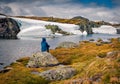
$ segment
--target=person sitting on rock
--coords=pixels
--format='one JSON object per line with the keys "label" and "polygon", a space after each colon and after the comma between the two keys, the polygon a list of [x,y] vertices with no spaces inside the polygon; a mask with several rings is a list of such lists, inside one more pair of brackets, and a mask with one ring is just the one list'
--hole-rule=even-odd
{"label": "person sitting on rock", "polygon": [[42,38],[41,45],[41,52],[49,52],[49,47],[50,47],[46,41],[46,38]]}

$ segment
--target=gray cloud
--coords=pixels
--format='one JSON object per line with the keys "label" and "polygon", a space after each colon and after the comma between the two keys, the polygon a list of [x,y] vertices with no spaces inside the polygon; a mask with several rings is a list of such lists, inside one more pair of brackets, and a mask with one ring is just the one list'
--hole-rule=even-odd
{"label": "gray cloud", "polygon": [[[5,4],[5,2],[1,4],[0,5],[0,13],[4,13],[10,15],[29,15],[46,16],[51,16],[65,18],[71,18],[77,16],[82,16],[87,18],[91,20],[101,20],[108,21],[119,22],[120,24],[120,18],[119,18],[120,16],[119,11],[120,13],[120,8],[118,6],[114,8],[111,9],[104,7],[97,6],[95,3],[92,3],[88,6],[84,6],[84,5],[79,3],[79,4],[72,3],[70,2],[74,0],[29,0],[29,2],[28,4],[28,0],[5,0],[6,2]],[[119,2],[119,0],[116,0],[114,1]]]}
{"label": "gray cloud", "polygon": [[19,3],[17,2],[22,3],[27,3],[25,4],[29,3],[27,4],[37,2],[44,4],[49,4],[47,5],[51,4],[55,4],[60,3],[58,4],[63,3],[67,3],[75,0],[1,0],[0,2],[3,3]]}
{"label": "gray cloud", "polygon": [[36,3],[27,4],[23,3],[18,3],[14,2],[14,3],[5,4],[1,4],[0,7],[0,13],[3,13],[7,15],[33,15],[42,16],[46,16],[46,13],[43,11],[45,10],[43,10],[38,6],[36,6]]}
{"label": "gray cloud", "polygon": [[4,14],[8,14],[11,15],[12,13],[12,9],[10,7],[2,5],[0,5],[0,12]]}
{"label": "gray cloud", "polygon": [[[73,5],[69,4],[65,5],[67,4],[59,6],[57,6],[57,5],[53,7],[54,6],[45,6],[41,8],[46,12],[46,14],[51,16],[60,17],[71,18],[75,16],[82,16],[90,19],[91,20],[101,20],[113,22],[119,22],[120,24],[120,17],[119,19],[120,13],[119,15],[120,10],[118,6],[118,8],[111,9],[103,7],[95,6],[97,7],[86,7],[82,5],[72,4]],[[54,13],[52,12],[55,11]]]}

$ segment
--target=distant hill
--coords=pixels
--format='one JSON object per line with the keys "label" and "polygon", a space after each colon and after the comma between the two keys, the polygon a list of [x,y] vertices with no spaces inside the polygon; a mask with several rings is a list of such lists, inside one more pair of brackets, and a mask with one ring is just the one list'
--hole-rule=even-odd
{"label": "distant hill", "polygon": [[77,24],[84,24],[90,22],[91,22],[97,25],[111,25],[116,26],[114,25],[119,26],[120,26],[120,24],[112,24],[108,22],[102,21],[94,22],[96,21],[90,21],[90,20],[86,18],[81,16],[77,16],[70,19],[59,18],[51,17],[45,17],[31,16],[11,16],[13,17],[26,18],[33,19],[46,21],[57,22],[64,23]]}
{"label": "distant hill", "polygon": [[11,16],[13,17],[26,18],[33,19],[46,21],[57,22],[63,23],[76,24],[76,25],[81,24],[85,24],[89,22],[97,25],[111,25],[116,27],[120,26],[120,24],[112,24],[108,22],[103,21],[99,21],[95,22],[96,21],[90,21],[90,20],[86,18],[81,16],[77,16],[70,19],[61,18],[49,17],[45,17],[31,16]]}

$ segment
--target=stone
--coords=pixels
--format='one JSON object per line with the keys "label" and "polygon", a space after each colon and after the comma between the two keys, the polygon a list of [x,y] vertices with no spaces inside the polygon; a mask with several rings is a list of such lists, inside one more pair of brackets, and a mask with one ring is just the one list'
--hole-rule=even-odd
{"label": "stone", "polygon": [[99,73],[97,74],[96,74],[90,78],[92,81],[100,82],[101,81],[101,77],[102,75],[103,74]]}
{"label": "stone", "polygon": [[108,52],[106,57],[111,58],[117,57],[117,56],[119,52],[120,51],[110,51],[112,52]]}
{"label": "stone", "polygon": [[7,67],[7,68],[0,70],[0,73],[5,73],[13,69],[12,67]]}
{"label": "stone", "polygon": [[0,39],[17,39],[17,35],[20,31],[20,23],[19,23],[13,19],[11,18],[5,17],[7,18],[0,18]]}
{"label": "stone", "polygon": [[115,29],[117,30],[117,34],[120,34],[120,28]]}
{"label": "stone", "polygon": [[59,44],[57,48],[75,48],[79,46],[75,43],[73,42],[72,42],[63,42]]}
{"label": "stone", "polygon": [[100,38],[98,38],[97,42],[102,42],[104,41]]}
{"label": "stone", "polygon": [[58,68],[48,70],[40,73],[39,76],[40,76],[46,79],[47,80],[53,81],[56,80],[62,80],[70,78],[76,74],[76,70],[73,68],[67,66],[61,65],[63,66],[58,66]]}
{"label": "stone", "polygon": [[52,66],[59,65],[59,63],[57,59],[49,53],[47,52],[38,52],[34,54],[33,54],[31,58],[30,56],[30,59],[27,65],[27,67],[36,68],[41,67]]}
{"label": "stone", "polygon": [[0,63],[0,65],[4,65],[4,63]]}
{"label": "stone", "polygon": [[109,41],[103,41],[100,43],[105,44],[109,44],[113,42]]}
{"label": "stone", "polygon": [[89,41],[96,41],[93,39],[89,39]]}
{"label": "stone", "polygon": [[97,42],[96,44],[97,46],[101,46],[103,44],[101,42]]}

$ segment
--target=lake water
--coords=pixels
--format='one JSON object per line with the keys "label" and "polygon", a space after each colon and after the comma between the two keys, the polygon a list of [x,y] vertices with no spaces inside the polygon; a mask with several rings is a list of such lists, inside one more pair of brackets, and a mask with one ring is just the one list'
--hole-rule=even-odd
{"label": "lake water", "polygon": [[[24,38],[16,40],[0,40],[0,63],[4,63],[4,65],[0,65],[0,69],[1,69],[5,66],[10,64],[11,63],[16,61],[14,60],[21,58],[21,57],[30,56],[34,53],[40,51],[40,46],[41,38],[37,38],[33,37],[34,38],[30,37],[32,38],[25,37],[27,38],[24,37]],[[120,34],[113,35],[107,34],[94,34],[86,36],[73,35],[69,36],[65,36],[54,38],[47,38],[47,42],[49,43],[51,49],[53,49],[60,43],[65,41],[69,41],[77,43],[79,43],[79,41],[93,39],[97,40],[99,38],[103,38],[101,39],[106,40],[110,38],[120,37]]]}

